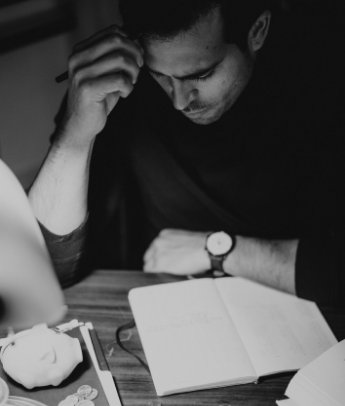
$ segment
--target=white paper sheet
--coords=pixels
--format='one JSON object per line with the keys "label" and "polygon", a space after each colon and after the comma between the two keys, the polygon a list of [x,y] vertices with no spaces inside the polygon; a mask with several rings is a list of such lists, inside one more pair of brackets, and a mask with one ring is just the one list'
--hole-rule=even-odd
{"label": "white paper sheet", "polygon": [[303,368],[293,377],[288,386],[285,395],[304,406],[345,406],[345,340],[342,341],[335,345],[312,362]]}
{"label": "white paper sheet", "polygon": [[256,378],[255,372],[244,347],[219,295],[212,279],[200,279],[191,281],[186,281],[133,289],[129,292],[129,299],[144,350],[158,396],[162,396],[175,393],[240,383],[253,382]]}
{"label": "white paper sheet", "polygon": [[219,278],[215,282],[245,346],[256,371],[259,376],[278,372],[298,369],[308,364],[337,342],[335,337],[315,303],[295,297],[241,278]]}
{"label": "white paper sheet", "polygon": [[276,402],[278,406],[302,406],[289,399],[285,399],[283,400],[277,400]]}

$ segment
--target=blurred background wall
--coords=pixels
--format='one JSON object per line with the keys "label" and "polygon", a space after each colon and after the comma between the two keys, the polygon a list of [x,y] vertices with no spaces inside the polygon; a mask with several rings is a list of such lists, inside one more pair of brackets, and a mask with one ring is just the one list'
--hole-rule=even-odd
{"label": "blurred background wall", "polygon": [[56,84],[55,77],[66,70],[68,57],[74,44],[103,28],[119,20],[117,9],[117,0],[1,0],[0,5],[0,156],[14,172],[25,188],[29,186],[41,164],[49,147],[49,136],[54,128],[54,118],[62,98],[66,90],[66,83]]}

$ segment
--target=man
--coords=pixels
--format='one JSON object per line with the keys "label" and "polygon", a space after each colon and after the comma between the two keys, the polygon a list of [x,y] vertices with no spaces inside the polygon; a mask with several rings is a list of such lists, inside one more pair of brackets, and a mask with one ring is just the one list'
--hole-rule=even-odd
{"label": "man", "polygon": [[[68,284],[75,277],[87,234],[89,239],[88,253],[110,243],[114,249],[121,241],[111,239],[116,227],[113,214],[123,190],[137,191],[136,200],[126,199],[142,216],[136,231],[145,243],[144,270],[148,272],[169,272],[177,274],[199,274],[213,267],[234,275],[246,277],[285,291],[325,303],[344,305],[345,282],[341,232],[343,221],[341,203],[336,193],[342,174],[335,178],[340,160],[331,155],[336,149],[338,118],[337,111],[329,107],[328,91],[333,90],[333,82],[316,84],[307,58],[320,62],[319,53],[332,64],[325,44],[320,43],[316,58],[308,42],[296,45],[303,40],[303,32],[296,42],[292,37],[300,28],[272,13],[271,2],[248,0],[148,1],[129,0],[121,2],[125,28],[110,27],[77,45],[69,61],[69,90],[66,110],[55,134],[54,141],[40,173],[30,191],[30,199],[38,220],[42,223],[60,276]],[[331,146],[325,139],[326,131],[332,138]]]}

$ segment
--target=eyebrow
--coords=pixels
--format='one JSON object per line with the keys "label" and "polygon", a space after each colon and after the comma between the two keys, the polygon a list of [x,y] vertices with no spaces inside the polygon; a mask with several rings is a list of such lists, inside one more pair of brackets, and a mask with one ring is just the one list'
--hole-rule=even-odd
{"label": "eyebrow", "polygon": [[[180,76],[172,76],[175,78],[182,81],[195,79],[209,72],[215,68],[222,62],[224,58],[220,59],[222,60],[216,62],[212,64],[206,68],[202,69],[196,71],[191,74]],[[147,70],[159,76],[168,76],[160,72],[154,70],[146,66]]]}

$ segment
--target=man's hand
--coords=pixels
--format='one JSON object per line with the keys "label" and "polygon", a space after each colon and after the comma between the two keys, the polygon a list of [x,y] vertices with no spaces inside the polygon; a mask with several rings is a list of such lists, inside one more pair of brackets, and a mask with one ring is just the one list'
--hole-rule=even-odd
{"label": "man's hand", "polygon": [[67,110],[61,130],[61,135],[77,146],[87,146],[104,127],[108,116],[117,103],[120,97],[127,97],[132,91],[138,77],[140,69],[143,65],[143,52],[139,45],[127,38],[126,34],[118,26],[111,26],[76,45],[72,54],[69,59],[69,85]]}
{"label": "man's hand", "polygon": [[170,229],[161,230],[161,232],[151,244],[144,255],[144,271],[149,272],[166,272],[178,275],[184,275],[201,273],[210,269],[210,262],[206,249],[205,251],[206,232],[194,232],[182,230]]}
{"label": "man's hand", "polygon": [[[247,278],[283,291],[295,294],[295,263],[298,240],[269,241],[239,236],[237,235],[235,248],[223,263],[224,270],[227,274]],[[165,272],[177,275],[185,275],[203,273],[211,268],[210,260],[205,247],[207,232],[193,232],[184,230],[166,229],[161,231],[157,238],[150,245],[144,256],[144,272]]]}
{"label": "man's hand", "polygon": [[64,235],[73,231],[85,220],[88,209],[87,202],[89,179],[89,168],[95,137],[105,126],[108,114],[114,108],[120,97],[127,97],[131,92],[139,74],[140,68],[143,64],[143,54],[139,45],[127,38],[125,34],[119,27],[111,26],[77,45],[69,61],[69,81],[68,100],[66,113],[55,140],[51,147],[38,175],[30,190],[29,197],[33,210],[38,220],[47,228],[55,234]]}

